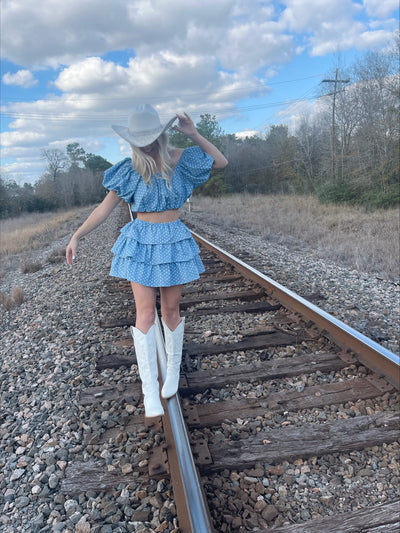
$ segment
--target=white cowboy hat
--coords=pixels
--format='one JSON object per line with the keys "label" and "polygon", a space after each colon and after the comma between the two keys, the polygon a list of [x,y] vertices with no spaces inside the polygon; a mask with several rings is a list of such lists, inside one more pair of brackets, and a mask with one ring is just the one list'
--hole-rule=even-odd
{"label": "white cowboy hat", "polygon": [[150,104],[140,104],[135,107],[133,112],[129,118],[128,127],[112,125],[113,130],[120,136],[133,145],[137,147],[142,147],[150,145],[154,141],[173,124],[177,117],[173,117],[164,125],[161,124],[159,116],[156,110]]}

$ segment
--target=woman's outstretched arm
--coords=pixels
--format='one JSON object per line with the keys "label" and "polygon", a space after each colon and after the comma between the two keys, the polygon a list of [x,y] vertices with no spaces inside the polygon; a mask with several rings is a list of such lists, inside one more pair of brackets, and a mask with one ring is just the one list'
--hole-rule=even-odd
{"label": "woman's outstretched arm", "polygon": [[115,191],[111,191],[106,196],[99,206],[95,208],[86,220],[73,235],[66,249],[66,259],[68,264],[72,266],[72,262],[75,257],[78,246],[79,239],[88,234],[106,220],[106,219],[114,208],[118,205],[121,200],[117,195]]}

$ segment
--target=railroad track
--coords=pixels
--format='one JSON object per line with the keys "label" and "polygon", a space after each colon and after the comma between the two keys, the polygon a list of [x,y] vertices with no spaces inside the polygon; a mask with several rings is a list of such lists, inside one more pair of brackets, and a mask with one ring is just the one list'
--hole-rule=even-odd
{"label": "railroad track", "polygon": [[[197,236],[206,270],[199,280],[184,287],[181,309],[187,324],[179,395],[165,402],[166,417],[152,421],[149,429],[163,436],[159,445],[149,450],[145,467],[134,465],[141,475],[156,479],[171,478],[181,532],[218,532],[266,531],[274,533],[353,532],[395,532],[399,526],[399,502],[394,483],[396,464],[374,460],[374,453],[395,449],[398,444],[398,418],[399,358],[395,355],[263,275],[228,253]],[[86,406],[100,402],[128,401],[137,407],[120,427],[111,428],[100,435],[87,435],[86,445],[91,449],[105,442],[118,442],[122,435],[135,431],[144,424],[140,382],[115,387],[104,384],[86,390],[79,400]],[[67,493],[79,493],[84,490],[107,491],[129,481],[129,475],[109,473],[100,466],[78,464],[69,466],[62,490]],[[129,283],[109,280],[108,293],[121,300],[121,317],[103,317],[99,326],[123,332],[114,342],[120,346],[133,346],[126,327],[135,323],[131,305],[126,302]],[[369,507],[360,507],[356,491],[368,490],[368,473],[380,468],[384,472],[375,485],[381,496],[372,493]],[[98,371],[132,365],[134,354],[120,356],[101,356],[97,362]],[[161,375],[165,372],[165,354],[160,327],[157,342]],[[350,512],[336,508],[335,492],[343,492],[342,507],[354,497]],[[290,503],[293,499],[299,502],[296,509]]]}

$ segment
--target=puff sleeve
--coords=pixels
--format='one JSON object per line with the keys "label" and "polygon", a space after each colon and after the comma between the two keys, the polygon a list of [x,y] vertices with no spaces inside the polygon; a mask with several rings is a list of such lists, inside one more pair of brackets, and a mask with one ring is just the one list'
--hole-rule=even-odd
{"label": "puff sleeve", "polygon": [[139,175],[132,166],[131,158],[127,158],[112,166],[104,172],[103,186],[110,191],[115,191],[118,196],[130,204],[133,202],[134,193],[136,189],[140,177]]}
{"label": "puff sleeve", "polygon": [[205,152],[198,146],[194,146],[184,150],[184,151],[179,162],[180,171],[183,179],[189,181],[194,188],[198,187],[209,178],[212,165],[214,160],[210,155]]}

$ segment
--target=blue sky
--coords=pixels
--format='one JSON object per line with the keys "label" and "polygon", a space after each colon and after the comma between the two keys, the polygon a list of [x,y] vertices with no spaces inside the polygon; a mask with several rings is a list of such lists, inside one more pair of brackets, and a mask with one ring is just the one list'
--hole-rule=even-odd
{"label": "blue sky", "polygon": [[32,0],[2,0],[1,9],[2,38],[1,99],[2,112],[1,131],[2,176],[20,183],[37,181],[46,166],[40,155],[42,148],[65,148],[69,142],[79,142],[86,151],[96,153],[114,162],[129,154],[129,146],[112,132],[110,124],[126,124],[131,110],[137,102],[149,102],[155,106],[165,121],[177,112],[187,111],[196,123],[202,113],[215,114],[225,132],[240,134],[245,132],[264,134],[271,124],[286,123],[293,125],[296,116],[320,94],[322,80],[335,71],[339,56],[343,65],[349,64],[369,50],[384,49],[393,39],[399,21],[398,0],[211,0],[67,0],[41,0],[40,5]]}

